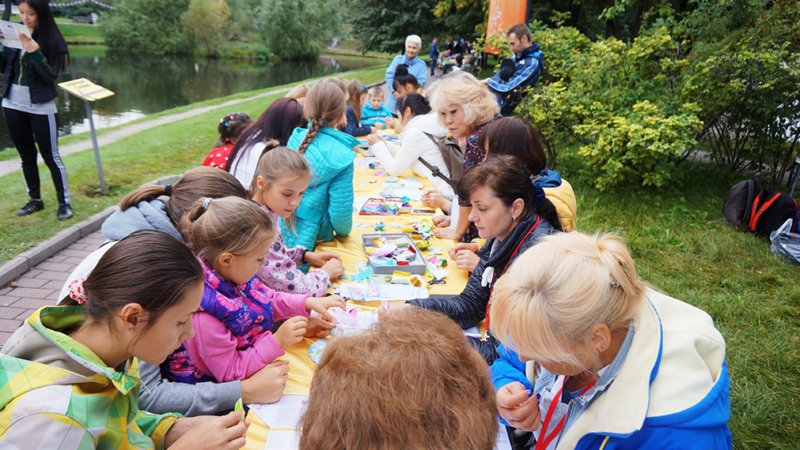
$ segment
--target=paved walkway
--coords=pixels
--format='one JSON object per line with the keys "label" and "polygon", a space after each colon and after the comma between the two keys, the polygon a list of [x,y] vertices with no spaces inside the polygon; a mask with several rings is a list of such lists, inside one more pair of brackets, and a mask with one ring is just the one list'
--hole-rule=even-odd
{"label": "paved walkway", "polygon": [[99,231],[89,235],[73,244],[41,263],[18,279],[6,286],[0,287],[0,347],[4,344],[10,336],[32,312],[42,306],[55,304],[60,290],[67,277],[78,264],[89,254],[100,246],[106,240]]}

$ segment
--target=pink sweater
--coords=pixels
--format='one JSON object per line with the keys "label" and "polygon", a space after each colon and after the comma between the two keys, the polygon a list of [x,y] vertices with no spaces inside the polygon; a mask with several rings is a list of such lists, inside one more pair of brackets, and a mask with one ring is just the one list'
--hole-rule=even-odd
{"label": "pink sweater", "polygon": [[323,296],[330,286],[330,277],[326,272],[320,269],[313,269],[306,273],[297,268],[297,264],[303,264],[302,260],[305,250],[302,246],[288,247],[283,242],[281,228],[279,224],[279,216],[263,205],[262,210],[267,212],[273,222],[276,233],[275,240],[265,256],[265,262],[256,275],[264,284],[273,289],[284,292],[309,294],[313,296]]}
{"label": "pink sweater", "polygon": [[[185,341],[184,346],[191,360],[201,372],[212,375],[218,382],[242,380],[250,376],[284,354],[284,350],[279,346],[271,332],[266,332],[257,337],[252,346],[242,350],[237,350],[238,340],[225,324],[211,314],[204,312],[197,312],[192,318],[195,336]],[[305,302],[309,295],[277,292],[264,286],[260,291],[266,294],[276,321],[294,316],[308,317],[309,313],[305,308]]]}

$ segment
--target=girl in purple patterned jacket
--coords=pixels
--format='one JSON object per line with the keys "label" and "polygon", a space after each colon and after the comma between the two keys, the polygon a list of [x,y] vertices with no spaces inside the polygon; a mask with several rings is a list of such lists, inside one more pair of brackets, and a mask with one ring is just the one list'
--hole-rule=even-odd
{"label": "girl in purple patterned jacket", "polygon": [[[250,191],[254,201],[261,205],[275,225],[275,237],[265,256],[265,262],[256,275],[266,285],[276,290],[291,293],[302,293],[314,295],[322,295],[328,290],[331,281],[341,278],[344,273],[342,263],[338,256],[329,252],[307,252],[303,246],[287,247],[283,242],[281,228],[277,225],[279,217],[291,228],[295,209],[298,207],[311,178],[310,166],[303,155],[286,147],[277,147],[277,141],[269,141],[260,157]],[[298,264],[310,263],[320,267],[306,273],[299,269]]]}
{"label": "girl in purple patterned jacket", "polygon": [[[194,383],[202,381],[214,381],[221,382],[247,378],[283,354],[285,348],[302,340],[307,331],[309,312],[314,310],[332,327],[334,318],[326,311],[333,306],[346,307],[339,297],[312,297],[307,294],[293,294],[277,292],[264,285],[255,275],[264,262],[264,257],[275,236],[275,227],[267,214],[251,201],[236,197],[226,197],[219,199],[203,198],[184,218],[183,229],[190,247],[196,252],[204,271],[205,285],[200,307],[192,319],[195,336],[187,341],[162,364],[162,371],[178,382]],[[273,320],[288,319],[272,334]]]}

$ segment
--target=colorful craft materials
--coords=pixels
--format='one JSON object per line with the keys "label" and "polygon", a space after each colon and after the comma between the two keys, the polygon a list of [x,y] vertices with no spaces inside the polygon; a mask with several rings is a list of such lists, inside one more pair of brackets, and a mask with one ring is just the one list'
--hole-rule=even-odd
{"label": "colorful craft materials", "polygon": [[346,311],[340,308],[333,308],[329,311],[336,321],[336,325],[331,331],[331,338],[337,338],[343,336],[354,336],[362,333],[378,322],[378,316],[376,311],[361,311],[355,308],[352,308]]}
{"label": "colorful craft materials", "polygon": [[385,224],[381,221],[380,221],[375,224],[374,229],[376,231],[381,231],[385,228]]}
{"label": "colorful craft materials", "polygon": [[320,339],[312,344],[309,348],[309,355],[311,360],[314,364],[318,364],[321,359],[323,353],[328,344],[328,339]]}
{"label": "colorful craft materials", "polygon": [[406,234],[375,234],[362,236],[369,263],[373,267],[375,274],[386,275],[391,275],[394,270],[400,270],[406,273],[424,273],[424,266],[425,262],[411,237]]}

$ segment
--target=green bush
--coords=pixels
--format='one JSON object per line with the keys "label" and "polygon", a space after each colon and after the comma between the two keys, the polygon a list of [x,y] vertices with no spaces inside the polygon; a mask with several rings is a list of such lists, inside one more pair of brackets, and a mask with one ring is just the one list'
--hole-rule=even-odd
{"label": "green bush", "polygon": [[602,189],[624,184],[661,187],[671,182],[677,175],[677,165],[697,146],[694,137],[702,124],[696,115],[699,110],[695,103],[680,101],[680,86],[674,83],[685,63],[677,57],[678,45],[664,26],[642,34],[630,44],[611,38],[592,42],[574,28],[563,27],[555,30],[546,29],[536,33],[534,39],[540,43],[545,54],[546,68],[545,82],[538,84],[518,109],[542,132],[552,156],[560,149],[578,149],[578,153],[584,160],[596,187]]}

